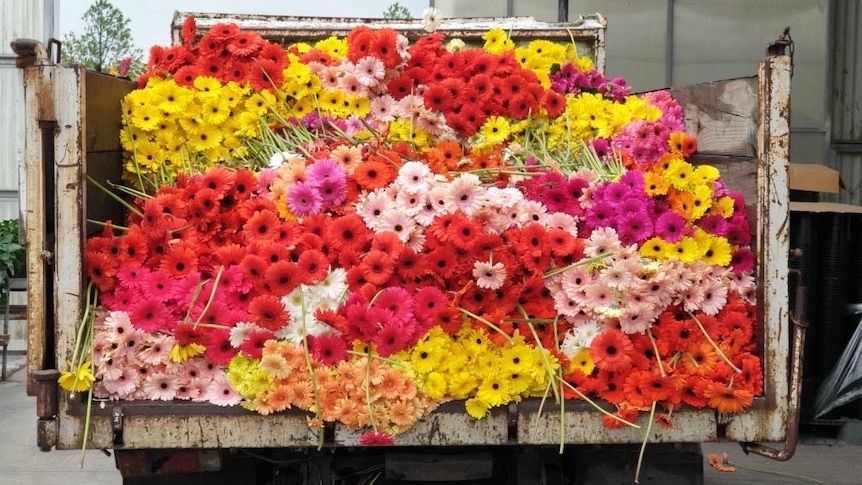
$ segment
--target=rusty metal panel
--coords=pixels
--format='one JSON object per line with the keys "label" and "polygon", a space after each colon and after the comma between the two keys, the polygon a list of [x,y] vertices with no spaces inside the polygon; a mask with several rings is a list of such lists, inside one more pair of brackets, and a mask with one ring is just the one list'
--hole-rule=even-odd
{"label": "rusty metal panel", "polygon": [[[233,14],[194,12],[176,12],[172,24],[172,43],[181,43],[181,27],[188,16],[195,18],[199,36],[206,32],[218,23],[234,23],[244,30],[256,31],[269,41],[284,44],[299,42],[312,42],[332,36],[345,36],[355,27],[361,25],[393,28],[409,38],[415,38],[427,33],[423,29],[421,20],[394,20],[347,18],[301,17],[267,15]],[[605,38],[606,20],[599,14],[590,14],[571,22],[561,23],[540,22],[530,17],[514,17],[443,19],[437,31],[475,43],[483,42],[481,38],[490,28],[497,27],[504,29],[515,42],[542,39],[568,43],[574,41],[579,55],[592,59],[600,73],[605,71]]]}
{"label": "rusty metal panel", "polygon": [[[508,443],[508,410],[504,408],[495,408],[489,411],[488,416],[480,420],[470,417],[464,410],[463,402],[451,402],[443,405],[431,414],[422,418],[412,428],[395,436],[395,444],[399,446],[421,446],[502,445]],[[357,446],[359,437],[369,429],[349,428],[336,424],[334,442],[340,446]]]}
{"label": "rusty metal panel", "polygon": [[[642,442],[650,417],[644,413],[636,423],[640,428],[626,426],[621,429],[610,430],[604,426],[598,412],[583,403],[567,402],[562,425],[564,432],[562,440],[566,444],[631,443]],[[539,402],[529,401],[519,405],[518,410],[517,442],[523,444],[539,444],[552,445],[561,443],[561,431],[560,408],[552,402],[546,402],[543,409],[539,410]],[[697,442],[714,441],[717,437],[715,412],[711,410],[697,411],[690,409],[682,409],[673,412],[674,429],[665,429],[657,425],[653,425],[649,437],[649,442]]]}
{"label": "rusty metal panel", "polygon": [[758,156],[760,163],[758,173],[758,212],[759,230],[757,235],[758,247],[758,306],[763,324],[762,335],[765,407],[748,410],[743,414],[727,417],[727,438],[739,441],[780,441],[785,437],[788,415],[788,358],[790,351],[790,338],[788,282],[789,226],[789,192],[788,183],[789,161],[789,125],[791,57],[781,55],[768,58],[760,65],[760,126],[758,136]]}

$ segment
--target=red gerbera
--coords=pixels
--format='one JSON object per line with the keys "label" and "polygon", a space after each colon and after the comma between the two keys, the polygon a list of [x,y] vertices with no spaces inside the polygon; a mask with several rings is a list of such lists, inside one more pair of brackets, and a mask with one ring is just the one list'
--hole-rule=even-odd
{"label": "red gerbera", "polygon": [[181,32],[181,36],[183,43],[186,47],[190,47],[195,39],[197,33],[196,24],[196,18],[192,15],[188,15],[184,21]]}
{"label": "red gerbera", "polygon": [[391,166],[381,161],[373,159],[369,159],[361,163],[356,167],[353,176],[358,184],[364,189],[369,191],[386,186],[393,181],[395,177],[395,173]]}
{"label": "red gerbera", "polygon": [[248,307],[249,317],[252,321],[262,328],[275,332],[287,325],[290,317],[289,313],[277,296],[270,294],[260,294],[252,299]]}
{"label": "red gerbera", "polygon": [[389,28],[383,28],[374,32],[371,38],[370,50],[370,54],[378,58],[382,61],[387,69],[391,69],[398,65],[401,61],[401,57],[399,53],[396,45],[398,37],[398,33],[393,29]]}
{"label": "red gerbera", "polygon": [[321,251],[312,249],[303,252],[298,258],[297,265],[301,274],[302,283],[308,285],[312,285],[325,277],[329,269],[329,261]]}
{"label": "red gerbera", "polygon": [[268,263],[263,257],[253,254],[247,254],[242,260],[240,265],[244,276],[247,280],[253,283],[257,287],[262,286]]}
{"label": "red gerbera", "polygon": [[264,279],[270,292],[276,296],[283,296],[288,294],[299,286],[301,279],[298,266],[293,262],[281,260],[271,264],[266,270],[264,274]]}
{"label": "red gerbera", "polygon": [[547,89],[544,93],[541,99],[542,105],[547,113],[549,118],[556,118],[562,114],[565,110],[566,104],[566,100],[564,96],[551,89]]}
{"label": "red gerbera", "polygon": [[205,356],[207,360],[217,365],[227,365],[234,356],[238,353],[238,349],[234,348],[230,342],[230,330],[211,329],[206,333]]}
{"label": "red gerbera", "polygon": [[204,345],[206,344],[207,334],[204,330],[204,328],[190,323],[184,322],[186,323],[178,323],[174,329],[174,336],[178,343],[182,345],[186,345],[194,343]]}
{"label": "red gerbera", "polygon": [[262,257],[266,261],[271,264],[280,261],[285,261],[290,259],[290,254],[287,248],[282,244],[266,240],[258,240],[252,242],[249,247],[249,251]]}
{"label": "red gerbera", "polygon": [[202,74],[202,71],[195,65],[189,65],[179,68],[174,74],[174,79],[175,83],[181,86],[192,88],[194,85],[194,80]]}
{"label": "red gerbera", "polygon": [[621,373],[626,371],[631,368],[632,364],[631,354],[633,351],[633,346],[628,336],[620,330],[612,328],[599,333],[592,341],[590,347],[591,355],[597,368],[606,371]]}
{"label": "red gerbera", "polygon": [[370,54],[372,41],[374,36],[374,31],[366,26],[357,26],[347,35],[348,51],[347,56],[349,60],[355,63],[359,61],[362,58]]}
{"label": "red gerbera", "polygon": [[370,283],[376,285],[382,285],[386,283],[393,274],[395,265],[394,261],[391,256],[381,251],[375,250],[370,250],[362,260],[360,267],[365,280]]}
{"label": "red gerbera", "polygon": [[170,248],[160,262],[159,269],[176,277],[180,277],[188,275],[197,270],[198,260],[198,256],[194,248],[183,245],[177,245]]}
{"label": "red gerbera", "polygon": [[144,299],[133,304],[129,311],[129,317],[132,323],[135,327],[148,332],[154,332],[169,328],[172,322],[170,312],[162,302],[151,299]]}
{"label": "red gerbera", "polygon": [[361,435],[358,441],[360,445],[367,446],[388,446],[393,444],[394,436],[385,432],[371,431]]}
{"label": "red gerbera", "polygon": [[226,46],[226,49],[234,56],[242,58],[253,56],[259,52],[264,42],[261,36],[255,32],[243,31],[235,35]]}
{"label": "red gerbera", "polygon": [[624,385],[625,374],[602,371],[600,370],[596,375],[597,380],[596,391],[600,398],[611,403],[616,404],[620,403],[625,397]]}
{"label": "red gerbera", "polygon": [[372,341],[376,346],[377,353],[382,357],[387,357],[397,352],[405,349],[409,344],[411,340],[411,334],[407,332],[403,329],[396,325],[386,325],[374,336]]}
{"label": "red gerbera", "polygon": [[358,250],[362,249],[365,245],[370,232],[359,216],[354,213],[351,213],[333,220],[328,227],[326,233],[327,243],[336,251],[340,251],[346,249],[354,249]]}
{"label": "red gerbera", "polygon": [[241,345],[240,348],[241,353],[248,358],[253,359],[260,359],[262,356],[263,349],[267,341],[275,338],[274,333],[263,330],[251,330]]}
{"label": "red gerbera", "polygon": [[307,338],[310,352],[314,358],[326,365],[335,365],[349,357],[347,344],[343,338],[334,334],[310,336]]}

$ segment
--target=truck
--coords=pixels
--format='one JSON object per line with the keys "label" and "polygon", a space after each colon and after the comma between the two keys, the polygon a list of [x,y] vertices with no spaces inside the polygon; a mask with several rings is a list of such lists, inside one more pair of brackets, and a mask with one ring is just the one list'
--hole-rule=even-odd
{"label": "truck", "polygon": [[[644,429],[607,429],[592,406],[577,400],[559,408],[534,397],[491,409],[481,421],[464,414],[462,402],[446,402],[398,436],[392,447],[360,446],[361,430],[327,422],[322,432],[307,425],[307,413],[295,409],[264,416],[244,409],[195,402],[103,400],[91,404],[58,388],[59,370],[72,354],[86,296],[84,251],[87,237],[102,230],[88,221],[124,220],[124,207],[88,182],[88,178],[106,186],[121,179],[124,155],[120,140],[120,99],[137,87],[133,81],[61,63],[59,42],[14,41],[24,75],[26,116],[22,198],[27,252],[28,393],[37,397],[37,444],[42,451],[81,448],[87,422],[86,448],[112,450],[125,483],[370,483],[382,475],[388,483],[459,481],[463,483],[568,483],[566,477],[576,476],[577,484],[631,479]],[[754,76],[668,89],[684,109],[686,130],[699,140],[693,162],[718,166],[728,186],[744,194],[753,218],[751,230],[756,256],[758,353],[763,365],[763,392],[745,412],[729,414],[683,406],[673,412],[674,428],[652,428],[641,479],[673,483],[701,483],[703,460],[697,444],[716,441],[740,442],[744,450],[784,461],[793,455],[798,433],[802,355],[805,333],[804,288],[789,270],[789,202],[788,179],[791,55],[789,38],[785,34],[770,45]],[[179,43],[184,22],[193,15],[199,34],[221,23],[232,23],[279,43],[308,42],[332,35],[343,36],[359,25],[384,26],[415,34],[422,30],[416,21],[306,18],[177,12],[173,22],[173,41]],[[490,27],[503,26],[514,40],[544,39],[570,41],[602,71],[605,63],[605,19],[593,14],[568,23],[543,23],[528,19],[447,19],[439,30],[473,43]],[[797,307],[791,310],[790,288],[795,288]],[[757,443],[783,441],[780,450]]]}

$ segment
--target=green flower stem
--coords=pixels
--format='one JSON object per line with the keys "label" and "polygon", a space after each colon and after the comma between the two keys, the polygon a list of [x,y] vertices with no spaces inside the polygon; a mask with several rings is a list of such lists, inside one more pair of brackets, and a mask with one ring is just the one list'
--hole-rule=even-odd
{"label": "green flower stem", "polygon": [[743,466],[727,461],[726,464],[742,470],[773,475],[810,483],[825,485],[826,482],[821,481],[811,477],[804,475],[785,472],[761,469],[752,467]]}
{"label": "green flower stem", "polygon": [[[550,382],[553,382],[557,375],[553,368],[547,355],[547,351],[541,344],[532,322],[528,322],[527,325],[536,343],[536,348],[539,349]],[[562,401],[561,390],[558,390],[556,386],[551,386],[554,393],[555,398]]]}
{"label": "green flower stem", "polygon": [[640,426],[619,416],[609,412],[600,406],[567,381],[563,380],[562,384],[567,387],[580,397],[579,398],[585,401],[598,411],[607,416],[619,422],[639,430]]}
{"label": "green flower stem", "polygon": [[702,324],[696,316],[692,313],[688,312],[689,316],[694,320],[700,330],[707,340],[716,351],[722,359],[737,373],[741,373],[743,371],[735,366],[728,358],[721,349],[708,334]]}
{"label": "green flower stem", "polygon": [[366,404],[368,409],[369,415],[369,420],[375,433],[377,431],[377,425],[374,419],[373,412],[373,407],[371,401],[370,389],[371,379],[371,353],[369,348],[366,357],[366,369],[365,384]]}
{"label": "green flower stem", "polygon": [[645,452],[646,446],[648,442],[655,416],[656,405],[656,401],[653,401],[650,412],[649,419],[640,450],[639,452],[634,481],[635,483],[639,483],[639,474],[641,469],[643,458]]}
{"label": "green flower stem", "polygon": [[215,278],[212,290],[203,310],[202,310],[193,326],[197,327],[204,316],[210,308],[215,296],[222,275],[224,270],[224,266],[220,266]]}
{"label": "green flower stem", "polygon": [[[320,395],[315,376],[313,366],[311,361],[306,328],[306,319],[307,310],[301,285],[299,288],[300,293],[302,321],[302,340],[304,352],[304,356],[308,373],[311,381],[315,402],[315,418],[321,420],[321,408]],[[320,432],[318,446],[318,451],[322,449],[324,442],[324,428],[320,426]]]}
{"label": "green flower stem", "polygon": [[583,259],[579,261],[566,266],[554,269],[544,273],[543,278],[549,278],[558,274],[560,274],[576,267],[585,265],[589,265],[600,261],[607,257],[611,256],[614,253],[610,252],[605,252],[601,254],[591,258]]}
{"label": "green flower stem", "polygon": [[[102,227],[106,227],[110,225],[105,222],[91,219],[86,219],[86,222]],[[111,223],[110,226],[114,229],[120,230],[125,232],[129,230],[129,228],[125,226],[122,226]]]}
{"label": "green flower stem", "polygon": [[351,350],[347,350],[347,354],[360,357],[368,356],[393,366],[404,367],[404,368],[409,367],[407,363],[400,361],[383,357],[372,353],[359,352]]}
{"label": "green flower stem", "polygon": [[154,197],[142,191],[140,191],[124,185],[118,184],[108,181],[105,183],[110,187],[125,193],[133,197],[144,199],[149,199]]}
{"label": "green flower stem", "polygon": [[666,376],[663,363],[654,337],[651,332],[651,329],[647,329],[646,334],[647,334],[657,361],[661,376],[664,377]]}
{"label": "green flower stem", "polygon": [[[82,452],[80,468],[83,468],[89,436],[93,396],[93,386],[91,385],[88,390],[85,420],[82,441]],[[92,344],[94,337],[94,325],[89,325],[88,337],[87,340]],[[90,344],[90,354],[91,362],[95,362],[95,352],[94,347]]]}
{"label": "green flower stem", "polygon": [[118,202],[130,212],[134,214],[138,217],[143,217],[143,215],[138,209],[110,190],[102,185],[94,179],[87,174],[87,180],[101,190],[107,195]]}
{"label": "green flower stem", "polygon": [[491,322],[486,319],[479,316],[463,308],[459,307],[459,311],[471,318],[472,318],[482,323],[500,334],[505,337],[507,341],[510,345],[514,343],[513,339],[505,332],[497,326]]}
{"label": "green flower stem", "polygon": [[76,335],[71,362],[73,372],[78,360],[78,359],[85,346],[86,342],[83,341],[84,337],[84,331],[91,319],[91,311],[95,306],[95,301],[98,296],[94,297],[94,293],[98,294],[98,290],[94,285],[93,281],[89,281],[85,295],[85,303],[84,314],[82,317],[81,324]]}

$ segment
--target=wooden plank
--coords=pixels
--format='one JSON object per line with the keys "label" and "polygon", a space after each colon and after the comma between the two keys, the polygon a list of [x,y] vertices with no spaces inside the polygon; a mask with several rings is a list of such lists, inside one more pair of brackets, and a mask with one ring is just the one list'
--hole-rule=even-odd
{"label": "wooden plank", "polygon": [[[122,127],[121,118],[122,112],[120,101],[127,94],[136,88],[136,83],[129,80],[92,71],[86,71],[85,104],[86,135],[85,146],[88,153],[108,151],[122,151],[119,136]],[[122,164],[118,162],[115,167],[118,172],[122,168]]]}
{"label": "wooden plank", "polygon": [[755,139],[758,127],[758,77],[750,77],[672,88],[668,90],[684,109],[685,117],[686,131],[698,139],[698,153],[733,156],[752,157],[756,156]]}

